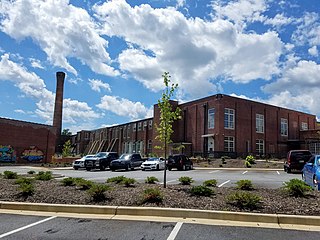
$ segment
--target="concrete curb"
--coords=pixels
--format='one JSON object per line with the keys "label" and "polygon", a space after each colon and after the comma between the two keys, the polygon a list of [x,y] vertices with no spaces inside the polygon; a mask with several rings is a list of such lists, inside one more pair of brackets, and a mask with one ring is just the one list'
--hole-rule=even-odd
{"label": "concrete curb", "polygon": [[284,169],[278,169],[262,168],[216,168],[198,167],[194,167],[194,170],[222,170],[239,171],[284,171]]}
{"label": "concrete curb", "polygon": [[244,222],[261,223],[284,224],[301,225],[320,226],[320,216],[285,215],[283,214],[265,214],[251,213],[237,212],[217,211],[207,210],[185,209],[164,208],[148,207],[137,207],[115,206],[79,205],[50,204],[40,203],[8,202],[0,201],[0,209],[5,210],[32,211],[51,212],[77,214],[95,214],[99,215],[128,216],[146,216],[155,217],[178,218],[183,218],[215,220],[222,220]]}

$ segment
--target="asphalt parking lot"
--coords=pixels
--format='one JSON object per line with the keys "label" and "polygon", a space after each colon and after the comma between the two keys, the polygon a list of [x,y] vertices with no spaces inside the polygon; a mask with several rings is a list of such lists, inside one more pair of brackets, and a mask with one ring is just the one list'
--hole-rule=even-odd
{"label": "asphalt parking lot", "polygon": [[157,221],[137,220],[133,221],[113,219],[100,219],[68,217],[53,216],[39,216],[8,214],[0,213],[0,239],[62,239],[75,240],[84,239],[117,240],[122,239],[131,240],[186,240],[190,239],[205,240],[211,239],[224,240],[244,239],[248,240],[265,239],[299,240],[303,239],[314,240],[319,239],[319,232],[313,231],[304,231],[289,229],[258,227],[212,225],[170,221],[169,222]]}

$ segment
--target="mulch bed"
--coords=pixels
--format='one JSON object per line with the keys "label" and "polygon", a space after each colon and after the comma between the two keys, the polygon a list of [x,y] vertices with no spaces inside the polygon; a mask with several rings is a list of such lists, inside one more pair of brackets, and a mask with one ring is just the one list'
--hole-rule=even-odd
{"label": "mulch bed", "polygon": [[[210,197],[197,197],[191,195],[190,190],[192,186],[176,185],[168,185],[166,189],[159,185],[149,184],[135,183],[133,187],[125,187],[122,185],[112,185],[112,190],[105,192],[106,200],[98,202],[94,202],[86,191],[78,189],[74,186],[62,186],[61,182],[56,180],[44,181],[35,181],[35,191],[33,195],[27,197],[22,196],[14,180],[10,179],[0,179],[0,201],[12,201],[38,203],[71,204],[99,205],[120,206],[128,206],[178,208],[231,211],[239,211],[274,214],[313,215],[320,216],[320,192],[312,192],[306,197],[294,197],[290,196],[281,189],[257,189],[250,192],[262,197],[261,206],[257,209],[252,210],[246,209],[240,209],[237,207],[226,203],[226,197],[231,194],[237,191],[235,188],[213,187],[215,194]],[[158,204],[154,203],[142,203],[142,197],[143,193],[146,188],[159,188],[164,197],[162,203]]]}

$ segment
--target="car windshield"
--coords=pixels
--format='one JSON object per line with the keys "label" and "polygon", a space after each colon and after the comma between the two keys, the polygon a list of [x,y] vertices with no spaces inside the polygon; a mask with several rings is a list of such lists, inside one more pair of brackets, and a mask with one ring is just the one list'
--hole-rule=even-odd
{"label": "car windshield", "polygon": [[105,153],[100,153],[96,154],[96,157],[103,157],[107,154]]}
{"label": "car windshield", "polygon": [[131,154],[122,154],[119,159],[120,160],[129,160],[131,156]]}
{"label": "car windshield", "polygon": [[95,158],[95,155],[88,155],[83,158],[85,159]]}
{"label": "car windshield", "polygon": [[149,158],[148,161],[159,161],[159,158]]}

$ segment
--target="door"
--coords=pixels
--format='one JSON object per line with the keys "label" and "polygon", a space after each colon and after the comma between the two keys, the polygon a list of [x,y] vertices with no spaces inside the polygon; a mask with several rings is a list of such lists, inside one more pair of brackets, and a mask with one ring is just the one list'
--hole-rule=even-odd
{"label": "door", "polygon": [[212,152],[214,152],[214,139],[211,135],[211,137],[208,137],[208,149],[207,149],[209,153]]}

